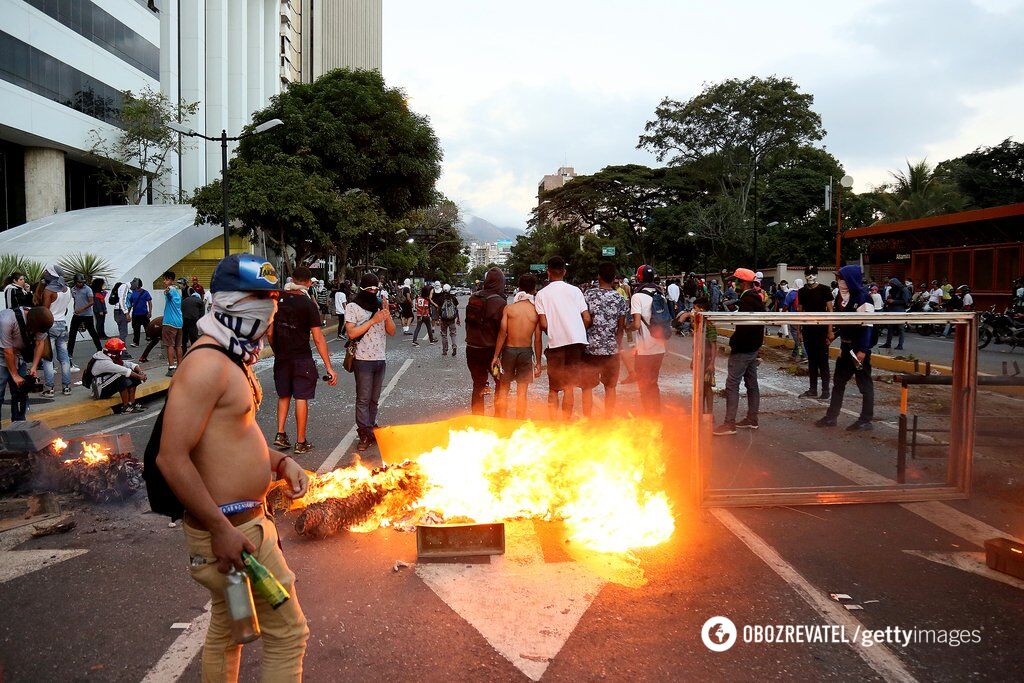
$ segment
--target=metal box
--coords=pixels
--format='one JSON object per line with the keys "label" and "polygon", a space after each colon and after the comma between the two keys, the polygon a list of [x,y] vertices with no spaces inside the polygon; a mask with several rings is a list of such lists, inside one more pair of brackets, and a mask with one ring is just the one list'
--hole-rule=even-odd
{"label": "metal box", "polygon": [[37,421],[20,421],[11,423],[7,428],[0,431],[0,449],[8,451],[27,452],[36,452],[45,449],[57,438],[58,434],[41,422]]}
{"label": "metal box", "polygon": [[505,550],[505,530],[504,523],[489,523],[485,524],[456,524],[420,525],[416,526],[417,559],[437,560],[466,558],[476,556],[502,555]]}
{"label": "metal box", "polygon": [[985,541],[986,563],[989,568],[1006,574],[1024,580],[1024,545],[1006,538],[997,538]]}

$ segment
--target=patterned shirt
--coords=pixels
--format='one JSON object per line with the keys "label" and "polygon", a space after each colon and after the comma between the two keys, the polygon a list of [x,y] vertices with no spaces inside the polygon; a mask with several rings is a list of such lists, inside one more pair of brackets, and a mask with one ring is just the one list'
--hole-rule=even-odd
{"label": "patterned shirt", "polygon": [[[381,322],[372,326],[358,339],[355,356],[356,360],[386,360],[386,335],[385,324]],[[346,305],[345,310],[345,322],[359,326],[368,321],[373,315],[353,302]]]}
{"label": "patterned shirt", "polygon": [[592,318],[591,326],[587,329],[588,345],[585,352],[590,355],[601,356],[610,356],[618,352],[618,346],[616,338],[616,331],[619,318],[629,315],[629,306],[624,297],[614,290],[599,288],[590,288],[583,294]]}

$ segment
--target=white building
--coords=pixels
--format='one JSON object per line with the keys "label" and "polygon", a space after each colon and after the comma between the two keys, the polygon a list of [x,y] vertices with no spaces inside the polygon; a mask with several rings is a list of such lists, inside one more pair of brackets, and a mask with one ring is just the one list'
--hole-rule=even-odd
{"label": "white building", "polygon": [[333,68],[382,69],[382,10],[383,0],[302,0],[302,26],[301,69],[303,82],[311,82]]}
{"label": "white building", "polygon": [[160,73],[160,18],[145,0],[0,0],[0,133],[0,230],[63,211],[111,203],[98,178],[97,169],[89,163],[90,133],[93,129],[106,136],[116,135],[123,90],[158,89]]}

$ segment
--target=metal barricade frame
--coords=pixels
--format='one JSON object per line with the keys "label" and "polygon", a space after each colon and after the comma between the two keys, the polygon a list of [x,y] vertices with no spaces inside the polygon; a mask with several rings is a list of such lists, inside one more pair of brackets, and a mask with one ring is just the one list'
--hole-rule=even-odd
{"label": "metal barricade frame", "polygon": [[[977,316],[971,312],[945,313],[839,313],[775,313],[723,312],[694,315],[693,381],[691,427],[691,447],[696,460],[692,472],[692,490],[695,500],[704,507],[782,506],[924,501],[968,498],[970,494],[973,460],[977,383],[970,380],[977,377]],[[696,341],[703,340],[706,321],[731,325],[830,324],[893,325],[905,323],[926,324],[952,324],[955,331],[952,373],[952,393],[949,452],[945,483],[874,485],[857,485],[712,489],[707,485],[710,480],[713,415],[704,413],[704,344]]]}

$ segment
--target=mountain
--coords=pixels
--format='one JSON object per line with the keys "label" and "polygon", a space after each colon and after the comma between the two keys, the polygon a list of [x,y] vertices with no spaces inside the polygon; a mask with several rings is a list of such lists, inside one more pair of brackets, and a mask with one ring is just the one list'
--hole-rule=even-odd
{"label": "mountain", "polygon": [[467,214],[464,222],[459,226],[462,236],[468,242],[494,242],[502,240],[508,240],[515,241],[518,236],[524,234],[524,230],[517,228],[499,227],[480,217]]}

